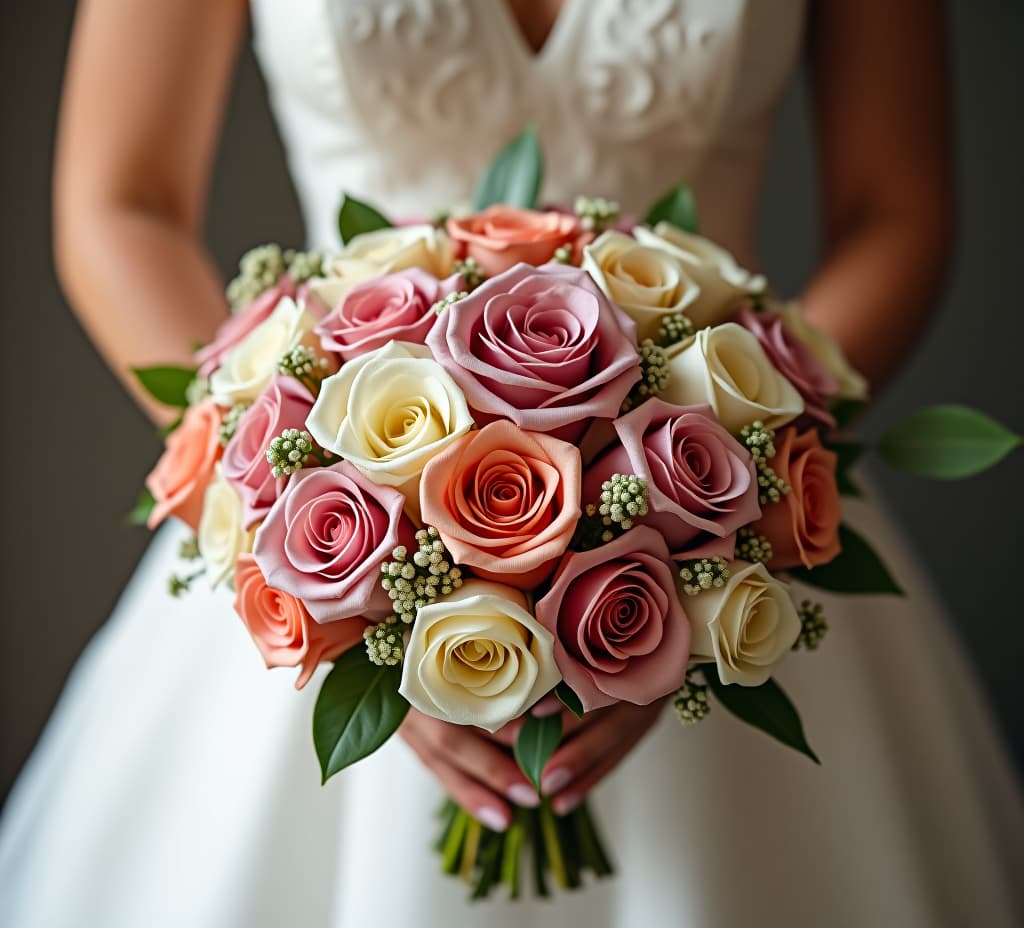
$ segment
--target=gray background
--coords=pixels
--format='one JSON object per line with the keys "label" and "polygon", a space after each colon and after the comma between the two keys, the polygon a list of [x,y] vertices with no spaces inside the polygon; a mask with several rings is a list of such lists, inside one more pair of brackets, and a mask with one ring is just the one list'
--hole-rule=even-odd
{"label": "gray background", "polygon": [[[143,477],[159,450],[153,431],[95,355],[63,302],[53,275],[50,247],[49,172],[59,87],[73,4],[67,0],[4,5],[0,33],[4,143],[0,148],[0,257],[2,261],[4,441],[3,466],[3,634],[0,646],[0,795],[7,789],[37,736],[77,655],[106,617],[147,541],[146,533],[123,524]],[[1022,148],[1019,38],[1024,32],[1024,5],[1014,0],[952,3],[962,212],[958,258],[939,317],[915,356],[863,426],[866,434],[876,434],[881,424],[924,403],[956,399],[984,407],[1019,432],[1024,432],[1020,367]],[[982,478],[958,485],[927,484],[889,473],[880,475],[885,501],[903,524],[944,596],[1018,760],[1024,758],[1024,706],[1018,696],[1023,611],[1019,592],[1024,456],[1019,456]],[[226,124],[209,213],[209,246],[226,274],[246,247],[265,240],[302,243],[300,223],[259,75],[248,52],[240,69]],[[795,294],[815,261],[813,170],[801,90],[796,84],[785,100],[766,185],[762,241],[766,269],[781,291]]]}

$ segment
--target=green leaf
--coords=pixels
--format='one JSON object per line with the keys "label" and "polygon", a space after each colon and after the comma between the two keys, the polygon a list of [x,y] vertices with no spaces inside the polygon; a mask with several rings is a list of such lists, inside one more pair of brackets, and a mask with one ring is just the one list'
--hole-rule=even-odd
{"label": "green leaf", "polygon": [[480,210],[496,204],[532,209],[536,206],[543,178],[543,157],[536,129],[532,124],[512,141],[500,152],[484,174],[477,188],[474,203],[476,209]]}
{"label": "green leaf", "polygon": [[127,517],[128,522],[133,525],[145,526],[152,510],[155,505],[155,499],[149,489],[144,487],[142,490],[134,507],[129,513]]}
{"label": "green leaf", "polygon": [[645,219],[646,224],[653,226],[660,222],[665,221],[684,231],[694,234],[698,232],[698,215],[696,201],[690,187],[685,184],[680,184],[662,197],[651,207]]}
{"label": "green leaf", "polygon": [[562,734],[562,718],[560,712],[556,714],[539,718],[528,713],[514,745],[514,756],[522,771],[539,792],[541,774],[547,762],[557,747]]}
{"label": "green leaf", "polygon": [[1015,434],[987,415],[969,407],[957,405],[939,405],[922,410],[910,416],[887,431],[878,445],[880,456],[892,467],[920,476],[936,479],[959,479],[977,474],[996,464],[1024,441],[1021,436]]}
{"label": "green leaf", "polygon": [[863,494],[860,489],[853,480],[849,472],[865,451],[865,447],[862,443],[850,442],[827,442],[827,448],[837,454],[837,463],[836,476],[839,492],[844,495],[860,498]]}
{"label": "green leaf", "polygon": [[847,426],[863,411],[867,404],[864,400],[848,399],[843,399],[834,404],[829,410],[836,421],[837,429],[841,429]]}
{"label": "green leaf", "polygon": [[324,782],[339,771],[376,751],[397,730],[409,708],[409,704],[398,692],[401,676],[399,668],[376,666],[370,662],[362,644],[357,644],[340,656],[325,679],[318,696],[313,715],[313,738]]}
{"label": "green leaf", "polygon": [[391,228],[393,224],[373,207],[344,193],[338,216],[338,229],[343,244],[347,244],[355,237],[361,234],[387,228]]}
{"label": "green leaf", "polygon": [[156,366],[147,368],[132,368],[131,371],[149,395],[162,404],[182,409],[187,407],[187,388],[195,378],[196,370],[170,366]]}
{"label": "green leaf", "polygon": [[564,706],[578,718],[582,718],[584,714],[582,703],[578,695],[563,681],[557,685],[554,691],[555,695]]}
{"label": "green leaf", "polygon": [[809,569],[802,567],[788,569],[792,577],[804,583],[835,592],[848,593],[904,595],[879,557],[864,539],[847,526],[841,525],[839,531],[841,553],[829,563]]}
{"label": "green leaf", "polygon": [[722,683],[713,664],[704,667],[706,681],[717,698],[726,709],[743,721],[759,729],[784,744],[802,753],[819,765],[820,761],[807,742],[797,710],[781,688],[771,679],[759,686],[749,687],[736,684],[726,685]]}

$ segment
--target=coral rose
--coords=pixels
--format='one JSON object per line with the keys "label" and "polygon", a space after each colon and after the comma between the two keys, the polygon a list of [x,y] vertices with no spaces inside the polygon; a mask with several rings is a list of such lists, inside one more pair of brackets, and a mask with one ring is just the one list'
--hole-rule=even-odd
{"label": "coral rose", "polygon": [[448,220],[447,231],[459,250],[460,256],[473,258],[487,276],[494,277],[521,262],[537,266],[550,261],[558,247],[573,244],[582,233],[579,221],[574,215],[553,211],[543,212],[500,205],[494,205],[478,213]]}

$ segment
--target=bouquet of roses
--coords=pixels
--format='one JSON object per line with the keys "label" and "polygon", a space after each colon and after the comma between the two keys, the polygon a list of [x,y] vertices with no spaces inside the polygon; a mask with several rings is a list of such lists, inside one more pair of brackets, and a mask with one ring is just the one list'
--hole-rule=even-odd
{"label": "bouquet of roses", "polygon": [[[561,738],[562,713],[534,716],[529,710],[552,693],[576,716],[622,701],[643,705],[668,697],[687,724],[705,718],[713,695],[724,708],[815,760],[794,708],[771,675],[793,649],[817,647],[827,627],[820,605],[792,599],[786,577],[842,592],[899,592],[866,541],[841,524],[840,495],[860,448],[833,438],[839,420],[867,395],[865,384],[829,338],[804,322],[797,305],[778,302],[724,250],[697,234],[693,199],[683,186],[656,203],[643,223],[626,222],[608,200],[580,198],[573,209],[534,210],[541,174],[540,145],[529,131],[505,148],[481,182],[477,212],[396,228],[367,204],[346,197],[338,219],[344,247],[337,255],[289,252],[267,245],[248,253],[227,292],[235,312],[197,357],[197,369],[152,368],[135,372],[156,398],[184,409],[148,482],[140,512],[152,527],[173,514],[197,531],[182,553],[203,563],[198,572],[170,581],[176,594],[198,577],[234,589],[235,607],[268,666],[298,666],[301,688],[321,662],[333,662],[315,706],[314,740],[325,780],[380,747],[396,731],[410,705],[438,719],[493,731],[522,718],[514,756],[538,792],[542,770]],[[500,883],[519,894],[521,857],[529,849],[537,892],[580,885],[583,870],[606,876],[612,868],[586,803],[562,817],[538,796],[537,808],[518,809],[512,827],[500,834],[449,802],[439,845],[445,871],[468,877],[479,897]],[[965,475],[1001,457],[1020,440],[978,414],[950,406],[923,413],[889,433],[881,447],[893,462],[936,476]]]}

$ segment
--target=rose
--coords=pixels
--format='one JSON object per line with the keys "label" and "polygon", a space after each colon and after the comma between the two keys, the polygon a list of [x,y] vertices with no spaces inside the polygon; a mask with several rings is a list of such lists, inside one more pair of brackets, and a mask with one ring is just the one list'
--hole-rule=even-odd
{"label": "rose", "polygon": [[252,549],[253,533],[244,528],[241,496],[225,481],[218,465],[204,496],[204,503],[197,534],[197,546],[205,567],[207,580],[211,588],[215,588],[225,580],[233,577],[236,561],[239,555]]}
{"label": "rose", "polygon": [[454,275],[442,281],[418,269],[412,268],[373,279],[354,287],[315,329],[324,349],[339,352],[344,360],[350,361],[393,340],[422,344],[429,330],[436,320],[434,304],[458,289],[462,281],[461,275]]}
{"label": "rose", "polygon": [[778,307],[783,324],[790,333],[806,345],[824,369],[832,376],[837,386],[836,396],[841,399],[864,400],[868,398],[868,384],[864,377],[851,366],[845,357],[839,344],[827,333],[816,328],[804,320],[799,303],[789,303]]}
{"label": "rose", "polygon": [[659,532],[639,525],[605,545],[581,553],[571,552],[564,556],[549,592],[536,604],[537,620],[554,635],[554,658],[565,681],[575,691],[586,711],[623,701],[645,706],[680,687],[686,675],[691,629],[674,587],[675,572],[670,565],[669,550]]}
{"label": "rose", "polygon": [[392,342],[381,348],[346,363],[337,374],[326,379],[305,424],[320,445],[345,458],[375,482],[400,488],[414,504],[418,499],[418,480],[426,462],[474,424],[464,397],[455,382],[422,345]]}
{"label": "rose", "polygon": [[382,619],[391,611],[389,598],[380,583],[381,564],[390,559],[396,545],[414,546],[414,528],[402,514],[403,497],[395,490],[374,484],[345,460],[329,467],[306,468],[293,475],[256,533],[254,555],[269,585],[302,599],[315,621],[326,622],[361,615],[374,620]]}
{"label": "rose", "polygon": [[316,321],[303,305],[286,297],[281,299],[271,314],[243,338],[223,357],[221,365],[210,377],[210,388],[213,398],[221,405],[226,406],[254,401],[266,387],[277,370],[278,363],[283,355],[301,343],[313,348],[317,343],[312,331]]}
{"label": "rose", "polygon": [[237,561],[235,577],[235,609],[251,635],[268,668],[300,666],[301,671],[295,685],[299,690],[308,682],[319,663],[330,660],[363,641],[363,631],[369,623],[357,617],[323,624],[316,623],[299,599],[268,585],[254,557],[250,554],[242,554]]}
{"label": "rose", "polygon": [[666,222],[660,222],[652,229],[642,226],[635,227],[634,232],[637,241],[643,245],[664,249],[686,262],[691,277],[700,289],[700,296],[687,310],[687,315],[698,329],[723,322],[740,302],[751,295],[762,293],[765,288],[765,279],[759,275],[752,275],[740,266],[729,252],[707,239],[684,231]]}
{"label": "rose", "polygon": [[640,373],[634,323],[604,296],[586,272],[557,264],[536,268],[521,264],[490,280],[443,312],[426,340],[434,355],[459,384],[479,421],[504,417],[529,430],[554,434],[558,437],[575,442],[593,417],[614,418]]}
{"label": "rose", "polygon": [[615,473],[633,473],[647,480],[649,513],[638,520],[657,529],[664,537],[674,558],[732,557],[737,530],[760,516],[756,475],[751,454],[719,424],[708,406],[677,407],[654,397],[612,423],[621,442],[606,452],[585,473],[583,499],[593,501],[599,497],[602,482]]}
{"label": "rose", "polygon": [[554,211],[544,212],[501,205],[494,205],[478,213],[447,220],[447,230],[459,249],[460,255],[474,259],[487,276],[494,277],[521,262],[533,265],[540,265],[550,261],[558,248],[571,244],[583,233],[579,221],[574,215]]}
{"label": "rose", "polygon": [[514,588],[474,578],[441,601],[420,608],[406,647],[399,691],[419,712],[457,724],[478,726],[492,732],[524,713],[559,682],[560,675],[554,661],[552,636],[528,610],[526,596]]}
{"label": "rose", "polygon": [[222,411],[210,400],[205,400],[186,409],[180,426],[167,437],[164,452],[151,473],[147,476],[145,484],[156,501],[147,521],[148,528],[154,529],[169,515],[175,515],[195,531],[198,526],[205,492],[213,475],[214,467],[222,453],[219,437]]}
{"label": "rose", "polygon": [[773,365],[753,334],[735,323],[726,323],[700,331],[670,352],[668,386],[661,394],[662,399],[678,405],[709,404],[720,422],[729,432],[738,433],[742,427],[759,420],[768,428],[778,428],[802,413],[804,405],[799,392]]}
{"label": "rose", "polygon": [[686,599],[686,610],[692,625],[691,661],[715,661],[721,681],[726,684],[736,683],[746,686],[759,686],[768,680],[776,666],[791,649],[800,632],[801,623],[785,586],[771,575],[763,564],[735,561],[730,564],[730,577],[723,588],[711,588]]}
{"label": "rose", "polygon": [[286,484],[286,478],[275,478],[267,459],[267,449],[272,439],[288,428],[301,428],[313,404],[313,399],[306,387],[293,378],[278,375],[272,379],[269,386],[240,418],[233,436],[225,448],[222,466],[223,475],[239,494],[243,503],[243,520],[247,528],[264,518]]}
{"label": "rose", "polygon": [[839,532],[841,501],[836,478],[837,454],[822,447],[817,431],[809,430],[798,434],[795,428],[782,430],[775,438],[776,453],[769,462],[776,474],[790,486],[790,491],[779,500],[766,506],[755,528],[771,542],[773,554],[767,565],[772,568],[792,567],[801,564],[809,568],[829,562],[840,553]]}
{"label": "rose", "polygon": [[684,312],[700,297],[700,291],[689,272],[687,262],[664,248],[641,245],[630,236],[614,231],[606,231],[594,242],[584,248],[582,266],[595,280],[606,295],[620,306],[636,322],[638,339],[655,338],[662,319],[668,314]]}
{"label": "rose", "polygon": [[580,452],[572,445],[542,434],[520,430],[507,420],[498,420],[453,442],[425,467],[421,487],[421,509],[424,521],[435,527],[457,563],[471,567],[478,575],[526,589],[533,588],[550,574],[572,537],[580,514]]}
{"label": "rose", "polygon": [[779,313],[769,312],[755,312],[751,307],[744,307],[735,315],[735,321],[755,335],[768,357],[779,371],[797,389],[804,401],[804,414],[813,423],[830,428],[835,427],[835,419],[827,412],[826,401],[838,393],[838,385],[835,379],[821,364],[807,346],[788,329]]}

